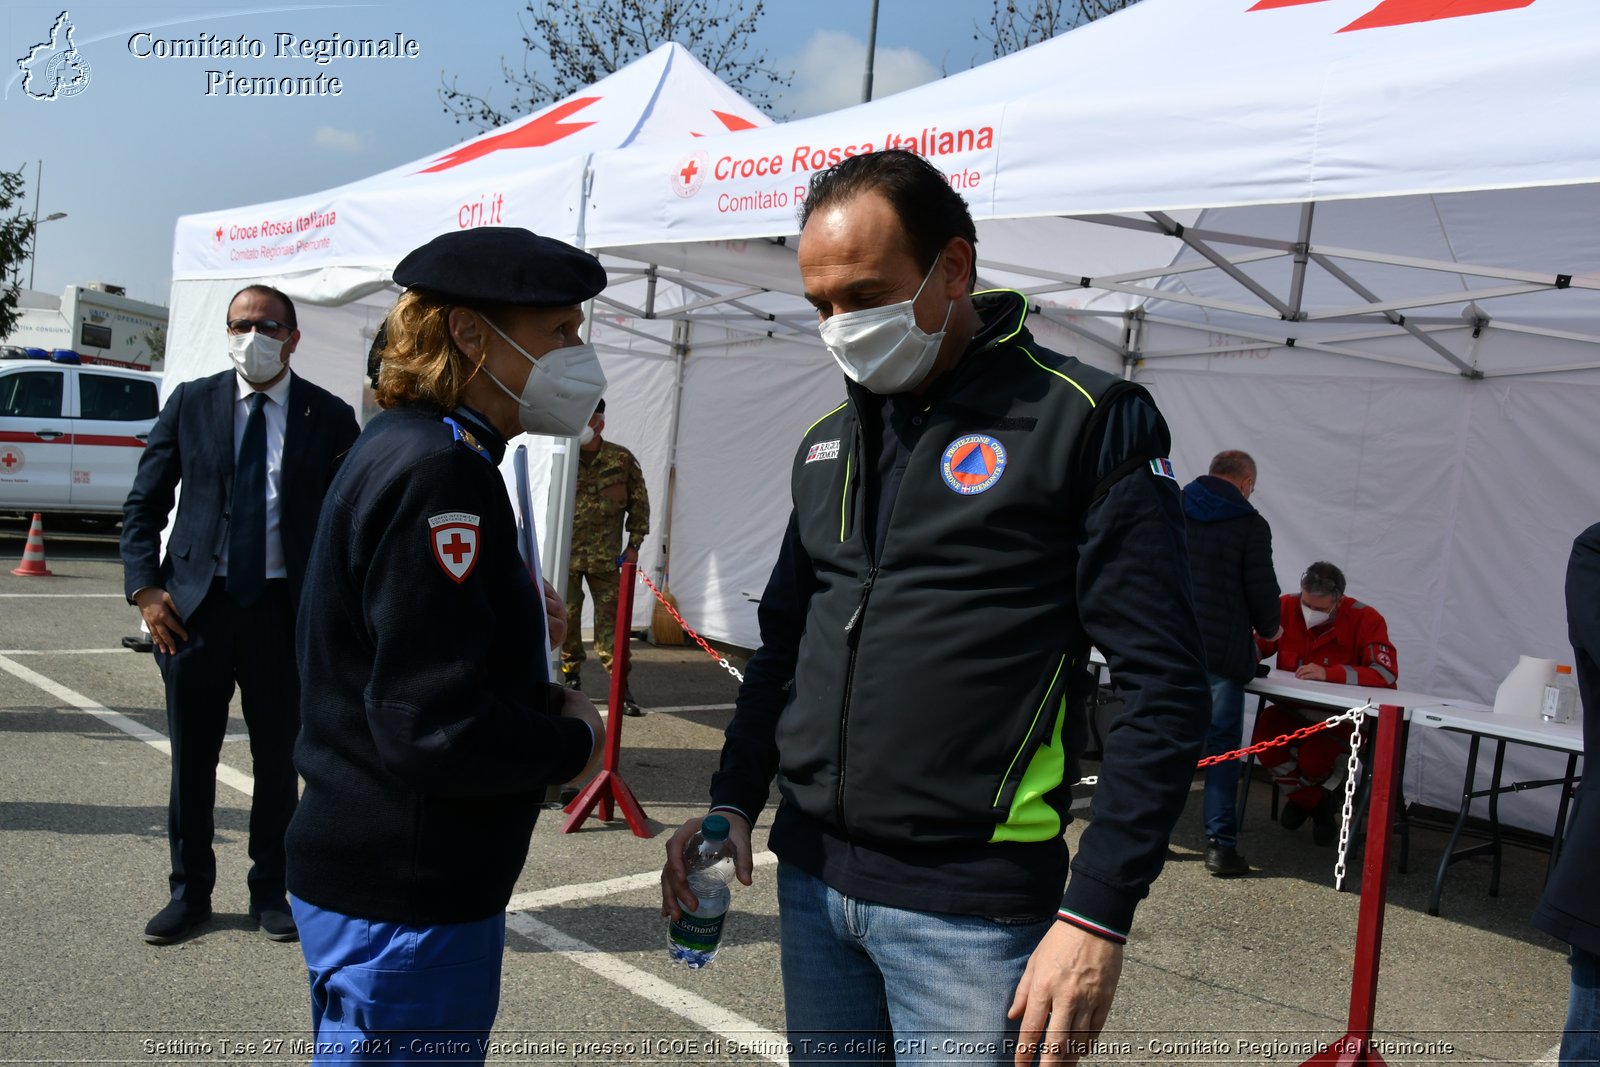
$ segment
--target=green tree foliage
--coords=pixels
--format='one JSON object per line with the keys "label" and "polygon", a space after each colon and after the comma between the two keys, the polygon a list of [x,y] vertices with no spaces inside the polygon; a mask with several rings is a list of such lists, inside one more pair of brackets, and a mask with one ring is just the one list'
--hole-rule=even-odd
{"label": "green tree foliage", "polygon": [[167,340],[167,329],[163,326],[153,326],[143,331],[140,338],[149,353],[151,366],[163,364]]}
{"label": "green tree foliage", "polygon": [[18,207],[14,214],[11,209],[23,196],[24,185],[23,170],[20,166],[16,172],[0,171],[0,280],[10,279],[0,293],[0,338],[8,336],[15,324],[20,288],[21,265],[31,252],[34,221]]}
{"label": "green tree foliage", "polygon": [[1054,37],[1058,33],[1066,31],[1133,5],[1138,0],[1032,0],[1031,4],[1023,0],[992,0],[993,9],[988,28],[975,27],[974,39],[989,41],[995,57],[1006,55]]}
{"label": "green tree foliage", "polygon": [[772,108],[774,92],[788,85],[793,75],[772,68],[765,51],[754,48],[753,40],[766,0],[632,0],[530,0],[519,17],[524,50],[518,66],[501,57],[501,73],[513,99],[502,107],[483,95],[461,88],[454,74],[438,90],[445,111],[459,123],[481,130],[492,129],[582,89],[663,44],[675,40],[754,105],[766,110]]}

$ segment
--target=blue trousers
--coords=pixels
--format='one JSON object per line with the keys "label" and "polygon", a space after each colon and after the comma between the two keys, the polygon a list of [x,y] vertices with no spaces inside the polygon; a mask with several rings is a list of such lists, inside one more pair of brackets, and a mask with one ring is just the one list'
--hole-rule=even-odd
{"label": "blue trousers", "polygon": [[778,864],[781,959],[791,1064],[1012,1064],[1019,1023],[1005,1016],[1032,952],[1056,920],[1054,916],[989,917],[935,913],[886,906],[847,897],[790,864]]}
{"label": "blue trousers", "polygon": [[312,1063],[318,1067],[350,1064],[424,1062],[483,1064],[486,1044],[497,1013],[505,931],[504,913],[470,923],[414,926],[351,917],[290,898],[308,971],[315,1048]]}
{"label": "blue trousers", "polygon": [[1568,1012],[1561,1044],[1559,1062],[1562,1066],[1600,1063],[1600,956],[1573,945],[1570,952],[1571,982]]}
{"label": "blue trousers", "polygon": [[[1224,846],[1233,847],[1237,844],[1238,824],[1236,804],[1242,761],[1234,760],[1205,768],[1203,802],[1204,831],[1207,837]],[[1205,741],[1204,756],[1210,756],[1240,748],[1242,739],[1244,689],[1242,683],[1213,674],[1208,676],[1212,697],[1211,723]]]}

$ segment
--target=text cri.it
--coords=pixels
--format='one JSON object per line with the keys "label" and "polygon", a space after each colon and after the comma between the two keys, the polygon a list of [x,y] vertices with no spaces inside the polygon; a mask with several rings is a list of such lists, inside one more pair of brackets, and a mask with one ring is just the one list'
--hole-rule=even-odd
{"label": "text cri.it", "polygon": [[463,229],[502,224],[504,198],[501,193],[484,194],[479,200],[462,203],[458,208],[458,228]]}

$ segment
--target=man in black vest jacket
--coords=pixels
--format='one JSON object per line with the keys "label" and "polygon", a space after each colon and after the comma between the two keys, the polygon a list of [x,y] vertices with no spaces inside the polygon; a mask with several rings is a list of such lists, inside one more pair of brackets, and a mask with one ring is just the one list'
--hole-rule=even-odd
{"label": "man in black vest jacket", "polygon": [[[1132,914],[1162,866],[1170,830],[1182,809],[1207,719],[1207,686],[1191,596],[1181,508],[1165,424],[1143,388],[1034,345],[1025,328],[1027,302],[1018,292],[973,293],[976,233],[964,202],[938,170],[913,153],[889,151],[851,158],[814,178],[806,200],[798,260],[806,297],[818,308],[821,336],[848,378],[846,402],[811,425],[796,452],[791,476],[794,510],[759,611],[763,644],[749,665],[712,787],[712,809],[729,817],[739,879],[750,883],[750,832],[776,775],[783,801],[773,822],[790,1063],[857,1057],[942,1059],[976,1044],[981,1061],[1010,1063],[1022,1045],[1043,1041],[1041,1063],[1076,1062],[1110,1010]],[[1127,708],[1109,731],[1090,823],[1069,873],[1064,833],[1086,722],[1067,713],[1093,690],[1086,663],[1091,640],[1105,653]],[[691,818],[667,846],[663,914],[697,906],[681,864],[681,844],[701,823]]]}
{"label": "man in black vest jacket", "polygon": [[[299,693],[294,661],[295,613],[321,505],[338,461],[360,432],[351,406],[290,372],[287,363],[300,338],[291,298],[267,285],[251,285],[230,301],[225,333],[233,368],[209,377],[182,383],[173,391],[152,430],[125,507],[121,545],[127,598],[141,610],[164,678],[172,759],[168,828],[171,853],[170,900],[145,928],[145,941],[164,945],[181,939],[209,917],[217,867],[212,847],[215,777],[234,687],[238,686],[249,736],[255,784],[250,819],[249,913],[272,940],[291,941],[297,937],[284,886],[284,835],[299,794],[291,753],[299,725]],[[164,560],[159,543],[180,481],[183,488]]]}
{"label": "man in black vest jacket", "polygon": [[[1205,755],[1212,756],[1241,746],[1245,683],[1252,679],[1257,661],[1251,630],[1271,640],[1279,631],[1279,592],[1271,555],[1270,525],[1249,502],[1258,475],[1254,459],[1240,450],[1227,450],[1214,457],[1208,473],[1189,483],[1183,491],[1191,571],[1212,696],[1211,727],[1206,740]],[[1249,864],[1237,850],[1238,819],[1235,799],[1241,764],[1236,760],[1206,768],[1203,804],[1204,829],[1208,839],[1204,865],[1214,876],[1225,877],[1249,874]]]}
{"label": "man in black vest jacket", "polygon": [[1585,772],[1577,792],[1576,804],[1557,865],[1533,918],[1534,925],[1571,945],[1571,994],[1560,1056],[1561,1064],[1600,1062],[1600,899],[1593,890],[1600,865],[1600,803],[1589,797],[1589,756],[1600,750],[1600,524],[1595,524],[1576,537],[1569,562],[1565,590],[1570,640],[1576,655],[1576,667],[1583,710]]}

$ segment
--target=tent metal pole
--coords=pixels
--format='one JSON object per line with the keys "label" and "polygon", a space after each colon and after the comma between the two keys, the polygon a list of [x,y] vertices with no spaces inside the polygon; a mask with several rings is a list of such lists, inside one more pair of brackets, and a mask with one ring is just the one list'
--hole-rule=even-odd
{"label": "tent metal pole", "polygon": [[1300,218],[1298,238],[1294,255],[1294,266],[1291,280],[1289,306],[1291,321],[1299,321],[1303,315],[1302,301],[1315,202],[1307,201],[1302,206]]}
{"label": "tent metal pole", "polygon": [[1193,235],[1174,220],[1161,212],[1149,212],[1150,216],[1161,224],[1172,227],[1170,236],[1177,237],[1274,310],[1284,319],[1294,321],[1295,317],[1287,304],[1231,263],[1227,258]]}
{"label": "tent metal pole", "polygon": [[[1482,378],[1481,372],[1467,364],[1452,352],[1414,325],[1407,323],[1403,317],[1391,311],[1387,313],[1395,324],[1405,327],[1407,331],[1428,347],[1459,368],[1463,375],[1470,378]],[[1379,302],[1375,294],[1368,290],[1349,274],[1322,255],[1313,253],[1312,258],[1325,270],[1358,295],[1374,304]]]}
{"label": "tent metal pole", "polygon": [[[783,316],[757,308],[739,299],[732,297],[725,297],[711,303],[725,303],[734,308],[770,322],[785,326],[796,334],[802,337],[815,334],[815,326],[809,323],[804,326],[798,325]],[[716,295],[711,291],[679,277],[676,282],[688,290],[707,296]],[[762,293],[769,290],[757,290]]]}
{"label": "tent metal pole", "polygon": [[[1327,342],[1259,333],[1235,327],[1229,327],[1219,331],[1213,326],[1146,313],[1145,318],[1147,323],[1200,332],[1218,332],[1237,337],[1258,340],[1270,347],[1292,347],[1440,374],[1454,375],[1458,372],[1434,363],[1425,363],[1348,348]],[[1150,354],[1141,354],[1141,358],[1156,358]]]}
{"label": "tent metal pole", "polygon": [[1123,371],[1125,380],[1132,380],[1136,363],[1140,357],[1139,348],[1142,337],[1145,316],[1142,308],[1130,308],[1125,316],[1122,347]]}
{"label": "tent metal pole", "polygon": [[1524,368],[1495,370],[1483,372],[1483,378],[1489,378],[1583,371],[1589,371],[1600,369],[1600,362],[1591,362]]}
{"label": "tent metal pole", "polygon": [[[1091,276],[1090,280],[1097,286],[1103,283],[1125,283],[1215,269],[1214,264],[1203,260],[1195,260],[1191,262],[1144,269],[1103,276]],[[1043,270],[1037,267],[987,261],[980,261],[980,269],[1000,271],[1042,279],[1058,281],[1066,284],[1061,288],[1080,288],[1084,274],[1080,272]],[[1282,258],[1286,252],[1272,250],[1228,257],[1229,262],[1240,265]],[[1038,291],[1060,291],[1042,289]]]}
{"label": "tent metal pole", "polygon": [[1312,254],[1339,259],[1350,259],[1404,267],[1512,281],[1522,281],[1546,287],[1566,287],[1600,291],[1600,275],[1564,275],[1554,272],[1539,272],[1371,252],[1360,250],[1313,245],[1309,250]]}
{"label": "tent metal pole", "polygon": [[[673,399],[669,431],[668,470],[668,485],[675,485],[676,464],[679,442],[686,361],[689,354],[690,321],[676,318],[673,322],[672,347],[675,364]],[[670,565],[670,545],[675,492],[669,492],[665,512],[660,527],[660,540],[661,550],[653,569],[658,586],[666,584],[666,574]]]}
{"label": "tent metal pole", "polygon": [[1041,307],[1035,312],[1042,318],[1113,353],[1122,354],[1124,349],[1115,342],[1102,337],[1087,329],[1072,322],[1066,317],[1054,309],[1046,309]]}
{"label": "tent metal pole", "polygon": [[[1369,304],[1329,309],[1305,314],[1306,321],[1317,321],[1363,314],[1382,313],[1480,300],[1486,300],[1552,290],[1554,286],[1538,284],[1517,284],[1490,289],[1468,290],[1424,296],[1414,296],[1385,301],[1375,299]],[[1325,265],[1320,257],[1316,257],[1319,265]]]}
{"label": "tent metal pole", "polygon": [[1175,290],[1170,291],[1140,286],[1102,282],[1087,277],[1078,289],[1097,289],[1134,295],[1147,300],[1168,301],[1235,313],[1252,317],[1278,321],[1283,317],[1275,311],[1256,306],[1198,296]]}
{"label": "tent metal pole", "polygon": [[[1260,237],[1201,228],[1182,227],[1185,233],[1190,233],[1200,240],[1276,250],[1281,253],[1293,253],[1294,243],[1287,240]],[[1164,226],[1152,221],[1111,214],[1056,216],[1071,221],[1078,221],[1175,237],[1171,227],[1182,225],[1174,223]]]}
{"label": "tent metal pole", "polygon": [[1489,328],[1530,335],[1547,337],[1591,344],[1600,344],[1600,336],[1511,323],[1500,320],[1494,320]]}

